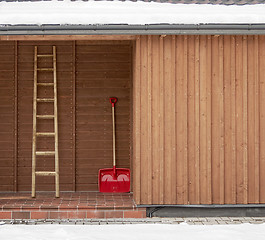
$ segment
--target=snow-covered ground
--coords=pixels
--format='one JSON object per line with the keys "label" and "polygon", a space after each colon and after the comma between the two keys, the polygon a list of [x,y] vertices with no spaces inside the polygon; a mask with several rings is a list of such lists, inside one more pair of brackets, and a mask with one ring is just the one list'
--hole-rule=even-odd
{"label": "snow-covered ground", "polygon": [[172,239],[181,240],[260,240],[265,240],[265,224],[248,224],[250,223],[231,225],[189,225],[185,223],[179,224],[144,224],[122,225],[0,225],[0,239],[3,240],[56,240],[107,240],[174,240]]}
{"label": "snow-covered ground", "polygon": [[72,1],[68,0],[60,1],[52,0],[54,1],[34,2],[0,2],[0,24],[80,24],[159,24],[163,23],[170,24],[192,24],[215,23],[230,23],[234,24],[239,23],[265,23],[265,4],[236,6],[232,6],[204,4],[173,4],[167,3],[119,1]]}

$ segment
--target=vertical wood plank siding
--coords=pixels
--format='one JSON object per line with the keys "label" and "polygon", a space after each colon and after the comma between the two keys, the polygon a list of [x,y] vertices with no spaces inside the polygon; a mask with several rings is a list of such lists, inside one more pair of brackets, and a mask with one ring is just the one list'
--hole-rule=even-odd
{"label": "vertical wood plank siding", "polygon": [[265,203],[265,191],[263,187],[265,183],[265,110],[261,107],[265,99],[265,36],[138,36],[135,48],[133,102],[134,136],[133,141],[134,157],[134,193],[137,204],[234,204]]}

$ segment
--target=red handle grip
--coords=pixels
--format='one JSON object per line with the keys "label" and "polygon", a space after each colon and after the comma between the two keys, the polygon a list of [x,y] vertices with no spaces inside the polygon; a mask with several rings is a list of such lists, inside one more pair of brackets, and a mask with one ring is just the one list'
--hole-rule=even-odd
{"label": "red handle grip", "polygon": [[117,102],[117,98],[116,97],[113,97],[109,98],[109,100],[112,105],[113,108],[115,106],[113,105]]}

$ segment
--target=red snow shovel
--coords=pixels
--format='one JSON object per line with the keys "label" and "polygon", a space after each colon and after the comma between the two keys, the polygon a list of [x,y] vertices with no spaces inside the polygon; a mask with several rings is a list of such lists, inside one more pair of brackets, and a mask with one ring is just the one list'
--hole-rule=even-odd
{"label": "red snow shovel", "polygon": [[113,133],[113,168],[100,169],[99,172],[99,191],[102,192],[129,192],[130,190],[130,171],[129,169],[121,168],[116,168],[115,149],[115,125],[114,110],[114,106],[117,101],[117,98],[113,97],[109,99],[111,104],[112,104],[112,113]]}

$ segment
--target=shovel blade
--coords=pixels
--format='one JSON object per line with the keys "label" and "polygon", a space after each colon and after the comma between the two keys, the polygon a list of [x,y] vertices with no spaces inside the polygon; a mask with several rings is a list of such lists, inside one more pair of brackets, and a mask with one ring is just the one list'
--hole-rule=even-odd
{"label": "shovel blade", "polygon": [[99,172],[99,191],[102,192],[130,192],[130,171],[129,169],[121,168],[116,168],[114,171],[114,168],[109,168],[105,169],[100,169]]}

